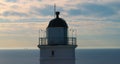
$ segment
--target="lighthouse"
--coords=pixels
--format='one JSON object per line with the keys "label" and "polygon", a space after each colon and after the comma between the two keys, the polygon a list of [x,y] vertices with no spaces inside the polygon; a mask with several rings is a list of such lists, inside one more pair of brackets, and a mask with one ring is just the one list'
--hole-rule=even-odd
{"label": "lighthouse", "polygon": [[59,17],[60,13],[61,12],[56,12],[56,18],[53,19],[49,22],[48,27],[47,26],[45,33],[46,31],[46,37],[39,37],[39,42],[38,47],[40,50],[40,64],[75,64],[75,49],[77,46],[76,42],[76,38],[75,36],[69,37],[69,36],[68,32],[69,34],[68,26],[65,20]]}

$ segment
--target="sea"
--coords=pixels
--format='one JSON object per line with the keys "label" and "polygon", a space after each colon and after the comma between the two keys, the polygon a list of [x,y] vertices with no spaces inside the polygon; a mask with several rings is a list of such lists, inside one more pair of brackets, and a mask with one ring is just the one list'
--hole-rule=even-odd
{"label": "sea", "polygon": [[[120,64],[120,49],[76,49],[76,64]],[[40,60],[39,56],[40,57],[39,53],[39,49],[12,49],[14,50],[10,49],[11,50],[4,49],[6,50],[0,50],[0,64],[40,64],[39,61],[40,63],[39,58]]]}

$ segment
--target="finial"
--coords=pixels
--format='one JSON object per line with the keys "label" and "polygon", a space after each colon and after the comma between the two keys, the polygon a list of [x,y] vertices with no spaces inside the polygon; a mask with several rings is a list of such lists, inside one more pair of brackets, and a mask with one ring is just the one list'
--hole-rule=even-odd
{"label": "finial", "polygon": [[56,8],[56,4],[54,4],[54,18],[55,16]]}
{"label": "finial", "polygon": [[60,18],[59,17],[60,12],[58,10],[56,13],[56,18]]}

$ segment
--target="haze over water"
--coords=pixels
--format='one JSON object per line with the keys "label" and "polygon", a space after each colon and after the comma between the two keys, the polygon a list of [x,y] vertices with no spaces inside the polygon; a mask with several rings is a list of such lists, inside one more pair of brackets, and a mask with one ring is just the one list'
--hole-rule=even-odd
{"label": "haze over water", "polygon": [[[120,56],[120,49],[77,49],[76,52],[76,64],[120,64],[120,60],[119,62]],[[39,64],[39,50],[0,50],[0,64]]]}

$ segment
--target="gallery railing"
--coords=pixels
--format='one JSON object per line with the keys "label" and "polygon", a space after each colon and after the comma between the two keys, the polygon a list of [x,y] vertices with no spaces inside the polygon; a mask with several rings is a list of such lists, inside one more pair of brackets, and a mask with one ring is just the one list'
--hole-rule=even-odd
{"label": "gallery railing", "polygon": [[[76,37],[67,37],[67,45],[76,45]],[[43,38],[39,38],[39,45],[48,45],[48,39],[45,37],[41,37]]]}

